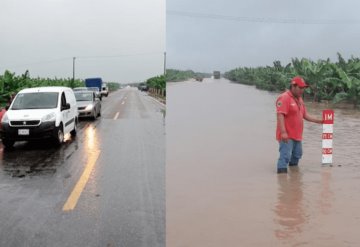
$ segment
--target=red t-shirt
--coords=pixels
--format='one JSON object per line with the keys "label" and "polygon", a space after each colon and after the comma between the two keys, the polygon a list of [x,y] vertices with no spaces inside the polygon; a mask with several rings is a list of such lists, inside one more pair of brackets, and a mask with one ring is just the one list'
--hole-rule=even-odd
{"label": "red t-shirt", "polygon": [[0,124],[3,116],[6,112],[5,108],[4,108],[0,110]]}
{"label": "red t-shirt", "polygon": [[4,107],[2,110],[1,108],[0,115],[0,128],[2,128],[2,126],[1,121],[3,117],[6,112],[6,110]]}
{"label": "red t-shirt", "polygon": [[[303,126],[303,119],[306,112],[306,108],[302,98],[295,98],[290,91],[286,91],[279,96],[276,101],[276,112],[284,114],[285,126],[286,130],[289,138],[295,140],[300,141],[302,140]],[[281,138],[280,128],[278,122],[276,132],[276,139],[279,141]]]}

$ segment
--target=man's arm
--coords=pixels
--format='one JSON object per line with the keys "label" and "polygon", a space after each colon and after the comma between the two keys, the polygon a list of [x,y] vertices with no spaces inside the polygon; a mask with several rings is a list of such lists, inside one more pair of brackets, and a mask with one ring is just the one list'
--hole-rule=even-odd
{"label": "man's arm", "polygon": [[284,141],[286,144],[289,138],[285,127],[285,125],[284,114],[282,113],[277,113],[277,121],[280,129],[281,137],[281,141]]}
{"label": "man's arm", "polygon": [[323,120],[322,119],[318,119],[315,117],[311,115],[306,112],[304,116],[304,119],[308,121],[320,124],[324,123],[323,122]]}

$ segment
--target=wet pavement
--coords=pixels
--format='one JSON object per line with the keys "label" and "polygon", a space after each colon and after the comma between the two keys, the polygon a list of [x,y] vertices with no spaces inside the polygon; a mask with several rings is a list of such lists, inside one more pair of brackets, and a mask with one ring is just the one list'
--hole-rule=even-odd
{"label": "wet pavement", "polygon": [[[49,142],[16,142],[14,150],[5,150],[0,144],[0,246],[117,246],[165,246],[165,122],[164,117],[165,107],[137,89],[130,88],[120,90],[109,95],[102,103],[102,116],[95,121],[86,119],[81,120],[76,138],[67,137],[66,142],[58,149]],[[77,201],[73,197],[77,185],[86,182]],[[75,208],[66,211],[64,204],[68,201],[75,203]],[[90,172],[87,180],[82,179],[86,170]]]}
{"label": "wet pavement", "polygon": [[[334,143],[333,165],[321,166],[321,140],[322,126],[311,123],[305,123],[303,148],[304,154],[299,167],[290,169],[288,174],[276,175],[276,163],[278,156],[278,145],[275,139],[276,116],[274,104],[277,94],[258,90],[253,87],[231,83],[224,79],[219,80],[205,79],[202,83],[193,81],[168,84],[167,91],[166,142],[167,143],[166,174],[166,204],[167,230],[166,239],[167,247],[232,246],[360,246],[360,237],[358,230],[360,223],[360,215],[358,211],[360,204],[360,169],[359,146],[360,112],[352,109],[335,108]],[[323,109],[332,108],[329,104],[306,103],[309,112],[320,117]]]}

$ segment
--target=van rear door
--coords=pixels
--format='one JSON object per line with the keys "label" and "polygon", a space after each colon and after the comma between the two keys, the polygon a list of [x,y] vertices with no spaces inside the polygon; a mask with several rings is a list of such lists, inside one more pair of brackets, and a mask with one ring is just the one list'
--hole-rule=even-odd
{"label": "van rear door", "polygon": [[65,92],[62,92],[61,97],[61,113],[63,121],[64,133],[65,134],[69,133],[73,128],[73,126],[74,118],[72,118],[70,102],[69,104],[66,99]]}

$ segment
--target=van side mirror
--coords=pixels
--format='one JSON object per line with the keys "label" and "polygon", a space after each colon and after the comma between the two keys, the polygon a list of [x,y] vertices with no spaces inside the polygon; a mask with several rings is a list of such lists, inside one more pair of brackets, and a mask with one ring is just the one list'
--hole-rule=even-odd
{"label": "van side mirror", "polygon": [[70,104],[68,103],[67,102],[65,106],[61,106],[61,111],[70,109]]}

